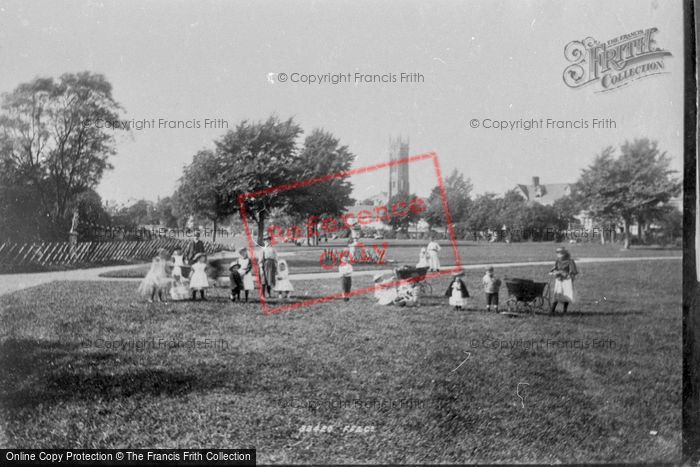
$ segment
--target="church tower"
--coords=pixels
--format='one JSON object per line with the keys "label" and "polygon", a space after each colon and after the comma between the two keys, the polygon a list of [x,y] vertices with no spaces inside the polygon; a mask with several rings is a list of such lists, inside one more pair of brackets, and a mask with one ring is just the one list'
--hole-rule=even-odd
{"label": "church tower", "polygon": [[[389,200],[394,196],[398,194],[408,195],[410,193],[409,188],[409,163],[404,163],[390,166],[389,196]],[[390,149],[389,151],[390,161],[400,160],[408,157],[409,153],[409,144],[408,139],[404,140],[401,136],[395,139],[390,139]]]}

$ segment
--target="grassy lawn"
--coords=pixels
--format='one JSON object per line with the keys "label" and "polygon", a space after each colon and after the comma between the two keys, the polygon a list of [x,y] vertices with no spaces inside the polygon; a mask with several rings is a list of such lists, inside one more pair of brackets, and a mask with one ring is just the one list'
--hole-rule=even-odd
{"label": "grassy lawn", "polygon": [[[463,264],[503,263],[554,260],[554,249],[562,244],[548,242],[505,243],[470,242],[460,241],[458,245],[460,256]],[[681,256],[681,249],[674,248],[634,247],[629,250],[621,250],[619,244],[578,243],[565,245],[571,252],[574,258],[591,257],[632,257],[655,256]],[[339,241],[333,241],[318,247],[297,247],[283,244],[278,251],[295,253],[293,257],[286,257],[292,274],[316,272],[324,272],[320,265],[320,257],[324,248],[341,249],[347,244]],[[402,265],[406,264],[413,265],[417,263],[419,250],[426,243],[413,240],[387,240],[389,244],[386,258],[394,264]],[[104,277],[127,278],[144,277],[150,266],[144,265],[143,267],[112,271],[100,275]],[[454,265],[454,256],[449,242],[442,241],[441,261],[446,265]],[[357,264],[355,270],[377,269],[387,269],[389,265]],[[363,239],[368,250],[373,245],[380,245],[382,240]]]}
{"label": "grassy lawn", "polygon": [[[259,463],[340,462],[646,462],[679,460],[681,441],[681,261],[672,260],[626,264],[586,264],[576,287],[581,299],[567,315],[512,318],[480,311],[485,301],[475,288],[480,274],[470,273],[467,278],[474,299],[468,311],[453,311],[440,296],[426,297],[419,309],[376,307],[370,296],[264,317],[256,304],[230,304],[223,290],[213,290],[209,302],[149,304],[134,295],[135,283],[111,282],[54,283],[0,297],[0,370],[5,377],[0,392],[5,447],[206,447],[257,448]],[[318,296],[338,291],[336,280],[294,282],[301,295]],[[544,273],[543,267],[497,268],[497,274],[535,278]],[[300,433],[303,425],[334,425],[333,432]],[[171,347],[172,342],[188,343],[194,338],[203,348]],[[372,428],[366,434],[342,432],[353,425]],[[598,344],[584,349],[571,347],[575,339]],[[445,290],[448,278],[433,280],[436,292]],[[163,339],[162,347],[135,344]],[[369,278],[357,278],[357,286],[369,285]],[[126,346],[105,344],[124,339]]]}

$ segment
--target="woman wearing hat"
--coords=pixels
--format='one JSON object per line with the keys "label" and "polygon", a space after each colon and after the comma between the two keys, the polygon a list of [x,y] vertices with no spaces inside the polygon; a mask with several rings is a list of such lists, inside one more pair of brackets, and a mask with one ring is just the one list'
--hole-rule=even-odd
{"label": "woman wearing hat", "polygon": [[551,313],[555,313],[558,302],[563,302],[563,312],[566,313],[569,303],[574,303],[574,290],[573,285],[574,279],[578,272],[575,262],[571,258],[569,252],[563,247],[556,248],[557,259],[553,268],[551,269],[549,274],[555,277],[554,291],[553,300],[551,308]]}
{"label": "woman wearing hat", "polygon": [[277,270],[277,251],[272,247],[270,235],[266,235],[264,238],[264,245],[261,253],[263,273],[263,293],[269,297],[276,284]]}

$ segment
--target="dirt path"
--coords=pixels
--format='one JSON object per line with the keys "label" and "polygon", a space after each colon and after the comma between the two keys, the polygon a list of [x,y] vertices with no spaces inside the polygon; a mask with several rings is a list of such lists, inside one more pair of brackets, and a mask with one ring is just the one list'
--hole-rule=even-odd
{"label": "dirt path", "polygon": [[[55,281],[140,281],[140,278],[124,278],[100,277],[100,274],[111,271],[142,267],[144,264],[135,264],[75,270],[35,273],[0,275],[0,296],[27,288]],[[680,256],[654,256],[650,257],[635,257],[631,258],[609,257],[581,258],[576,260],[578,264],[624,262],[681,260]],[[302,280],[330,279],[338,277],[336,272],[319,272],[315,273],[292,274],[291,279]],[[544,261],[519,262],[507,263],[498,263],[494,265],[499,268],[527,266],[551,266],[553,261]],[[353,275],[357,276],[371,276],[378,273],[390,273],[390,269],[376,270],[358,271]],[[463,270],[482,270],[491,264],[472,264],[463,266]],[[445,270],[455,266],[444,266]]]}

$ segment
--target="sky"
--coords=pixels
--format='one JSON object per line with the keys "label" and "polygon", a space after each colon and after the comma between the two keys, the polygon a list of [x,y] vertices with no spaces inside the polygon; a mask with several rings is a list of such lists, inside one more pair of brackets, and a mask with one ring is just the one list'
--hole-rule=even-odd
{"label": "sky", "polygon": [[[410,139],[410,154],[436,152],[445,175],[456,168],[472,181],[475,193],[503,192],[538,175],[542,183],[572,182],[603,148],[642,136],[655,140],[673,160],[673,169],[682,170],[683,101],[682,2],[670,0],[532,1],[329,1],[290,0],[276,1],[0,1],[0,92],[8,92],[31,79],[87,70],[104,74],[113,86],[113,96],[126,109],[122,119],[184,121],[225,120],[231,129],[241,120],[262,120],[274,113],[281,118],[294,117],[307,134],[317,127],[331,132],[356,155],[355,168],[388,160],[389,138],[402,135]],[[97,190],[104,199],[123,203],[142,198],[151,199],[171,195],[183,170],[198,150],[210,147],[226,128],[135,129],[128,134],[118,133],[114,169],[105,175]],[[568,64],[563,48],[572,41],[592,37],[601,41],[652,27],[657,27],[656,44],[673,55],[665,59],[665,73],[645,78],[609,92],[596,92],[596,87],[569,88],[561,77]],[[279,74],[363,73],[369,74],[421,73],[422,83],[306,84],[279,81]],[[591,122],[593,118],[614,119],[616,128],[501,130],[483,128],[485,120],[541,119]],[[388,189],[387,171],[357,179],[355,197],[360,198]],[[425,196],[435,184],[435,175],[417,167],[411,167],[411,191]],[[470,127],[475,118],[480,128]]]}

